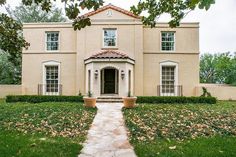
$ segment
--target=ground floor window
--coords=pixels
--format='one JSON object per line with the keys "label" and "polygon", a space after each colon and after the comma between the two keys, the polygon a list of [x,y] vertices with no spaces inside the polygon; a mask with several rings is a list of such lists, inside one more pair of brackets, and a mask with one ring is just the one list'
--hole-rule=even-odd
{"label": "ground floor window", "polygon": [[52,65],[54,66],[47,66],[45,67],[46,71],[46,80],[45,78],[46,84],[46,93],[58,93],[59,91],[59,81],[58,66]]}
{"label": "ground floor window", "polygon": [[175,68],[177,67],[173,66],[162,66],[162,82],[161,80],[162,85],[161,88],[162,86],[161,92],[164,94],[168,94],[175,93]]}

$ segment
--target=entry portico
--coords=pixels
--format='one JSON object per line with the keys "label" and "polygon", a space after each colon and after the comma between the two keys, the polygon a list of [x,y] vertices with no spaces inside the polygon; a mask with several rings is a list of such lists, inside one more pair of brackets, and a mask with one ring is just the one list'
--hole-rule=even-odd
{"label": "entry portico", "polygon": [[133,78],[135,60],[126,55],[125,53],[113,50],[105,50],[93,55],[87,59],[85,59],[86,79],[86,92],[92,92],[94,96],[113,95],[122,96],[126,96],[130,91],[131,95],[133,92],[134,76]]}

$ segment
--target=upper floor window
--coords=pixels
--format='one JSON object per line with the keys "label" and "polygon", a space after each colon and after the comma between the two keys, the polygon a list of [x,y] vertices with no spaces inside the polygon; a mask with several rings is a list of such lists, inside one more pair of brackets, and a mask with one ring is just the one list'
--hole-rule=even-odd
{"label": "upper floor window", "polygon": [[161,50],[164,51],[175,51],[175,32],[161,32]]}
{"label": "upper floor window", "polygon": [[49,51],[55,51],[59,50],[59,32],[46,32],[46,50]]}
{"label": "upper floor window", "polygon": [[106,47],[116,47],[117,45],[117,29],[104,29],[103,32],[103,46]]}

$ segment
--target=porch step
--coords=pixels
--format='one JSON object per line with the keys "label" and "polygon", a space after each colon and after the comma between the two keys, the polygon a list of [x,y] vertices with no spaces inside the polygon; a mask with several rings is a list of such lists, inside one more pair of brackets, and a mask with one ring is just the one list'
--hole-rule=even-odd
{"label": "porch step", "polygon": [[122,97],[114,96],[102,96],[97,98],[97,102],[102,103],[119,103],[123,102]]}

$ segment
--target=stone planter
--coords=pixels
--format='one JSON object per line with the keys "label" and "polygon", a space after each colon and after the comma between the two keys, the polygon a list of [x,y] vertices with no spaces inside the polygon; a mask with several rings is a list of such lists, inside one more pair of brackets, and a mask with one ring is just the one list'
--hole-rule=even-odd
{"label": "stone planter", "polygon": [[94,107],[92,108],[96,107],[96,98],[92,97],[83,97],[84,102],[84,106],[87,107]]}
{"label": "stone planter", "polygon": [[137,97],[123,97],[123,103],[125,108],[134,108],[136,103]]}

